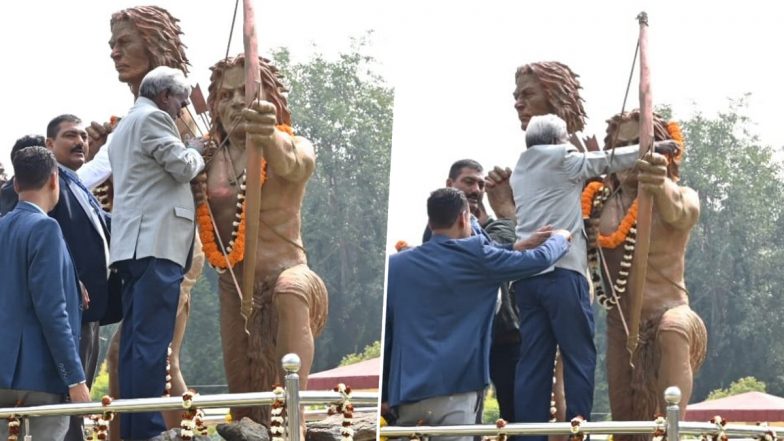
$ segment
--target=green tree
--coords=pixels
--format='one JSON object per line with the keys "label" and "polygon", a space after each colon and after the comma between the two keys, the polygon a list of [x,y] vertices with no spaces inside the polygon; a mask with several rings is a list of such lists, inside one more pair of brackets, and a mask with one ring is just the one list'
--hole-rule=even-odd
{"label": "green tree", "polygon": [[708,356],[695,384],[694,399],[704,398],[709,391],[727,385],[734,379],[751,375],[766,382],[773,393],[784,394],[784,378],[779,371],[784,359],[784,322],[778,319],[784,312],[780,296],[784,288],[784,278],[780,266],[784,259],[784,225],[782,215],[784,200],[783,169],[781,163],[775,160],[773,148],[761,144],[752,131],[752,123],[745,114],[747,103],[745,98],[730,101],[728,109],[711,119],[698,112],[683,123],[686,145],[683,184],[698,190],[701,206],[700,223],[693,229],[686,257],[686,284],[690,292],[691,305],[704,320],[709,333]]}
{"label": "green tree", "polygon": [[741,378],[735,381],[726,389],[718,389],[714,390],[707,396],[706,400],[712,400],[740,394],[742,393],[755,391],[760,392],[766,392],[766,387],[765,383],[760,381],[753,377],[750,376]]}
{"label": "green tree", "polygon": [[343,357],[339,365],[340,366],[344,366],[354,364],[358,362],[375,358],[380,357],[381,353],[381,348],[380,339],[371,344],[366,346],[361,353],[352,353],[347,355]]}
{"label": "green tree", "polygon": [[319,53],[305,63],[293,63],[286,48],[277,50],[273,58],[287,79],[291,90],[288,97],[295,131],[313,142],[317,157],[316,170],[309,183],[302,210],[304,243],[308,251],[309,266],[324,279],[329,291],[329,317],[326,328],[317,343],[314,371],[336,366],[344,355],[357,351],[380,338],[384,275],[392,117],[393,91],[376,72],[373,58],[364,54],[368,38],[353,40],[351,49],[331,59]]}

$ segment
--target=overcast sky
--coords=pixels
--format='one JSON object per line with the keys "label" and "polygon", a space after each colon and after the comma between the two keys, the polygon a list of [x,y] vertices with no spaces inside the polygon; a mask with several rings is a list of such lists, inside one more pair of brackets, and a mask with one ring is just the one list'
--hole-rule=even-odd
{"label": "overcast sky", "polygon": [[[675,117],[688,117],[696,108],[709,115],[726,108],[727,99],[751,92],[750,115],[763,142],[776,146],[784,145],[784,132],[779,130],[780,106],[784,99],[781,83],[780,43],[784,40],[783,14],[773,3],[753,0],[729,3],[660,0],[600,1],[400,1],[292,0],[279,2],[255,1],[261,54],[281,46],[289,47],[296,59],[307,59],[315,43],[326,55],[348,47],[349,38],[374,29],[371,52],[380,62],[380,72],[396,88],[390,199],[389,248],[400,238],[417,244],[426,221],[425,202],[430,191],[443,185],[451,162],[469,156],[484,164],[513,166],[524,142],[511,99],[516,65],[549,59],[564,62],[580,75],[589,118],[586,133],[603,137],[605,119],[620,110],[638,29],[635,17],[641,9],[649,12],[653,102],[673,105]],[[112,115],[124,115],[132,104],[128,88],[118,82],[108,51],[110,13],[148,1],[73,0],[68,2],[13,1],[4,3],[4,24],[0,29],[0,81],[0,122],[0,162],[7,166],[9,149],[16,138],[27,133],[43,133],[48,120],[60,113],[74,113],[87,120],[106,120]],[[234,0],[209,1],[160,0],[156,2],[180,19],[192,68],[191,78],[206,90],[210,65],[224,56]],[[242,51],[241,28],[238,23],[232,44],[232,54]],[[636,107],[636,77],[629,107]]]}

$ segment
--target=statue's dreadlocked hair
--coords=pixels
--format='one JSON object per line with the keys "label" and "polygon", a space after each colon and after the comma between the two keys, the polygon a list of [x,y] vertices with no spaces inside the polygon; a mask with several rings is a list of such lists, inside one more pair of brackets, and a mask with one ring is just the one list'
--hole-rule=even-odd
{"label": "statue's dreadlocked hair", "polygon": [[586,113],[582,104],[583,100],[580,96],[579,91],[581,87],[577,79],[579,75],[575,74],[568,66],[559,62],[551,61],[530,63],[519,67],[516,72],[515,81],[523,74],[534,74],[541,84],[546,94],[551,107],[555,110],[557,115],[567,123],[567,130],[571,135],[584,129]]}
{"label": "statue's dreadlocked hair", "polygon": [[110,26],[114,26],[116,22],[127,21],[132,23],[139,32],[143,40],[152,65],[151,69],[160,66],[166,66],[179,69],[187,74],[190,63],[185,53],[185,47],[180,38],[183,33],[178,24],[179,20],[174,17],[166,10],[157,6],[137,6],[120,11],[113,14],[110,21]]}
{"label": "statue's dreadlocked hair", "polygon": [[[606,122],[608,124],[604,141],[604,150],[608,150],[619,146],[639,144],[639,133],[634,139],[626,139],[620,140],[616,133],[622,124],[631,121],[639,123],[640,117],[639,108],[634,110],[615,115]],[[674,139],[668,131],[668,124],[661,115],[653,112],[654,141],[661,141]],[[668,156],[668,175],[675,181],[679,180],[679,168],[683,155],[682,151],[679,155]],[[685,145],[680,147],[685,150]]]}
{"label": "statue's dreadlocked hair", "polygon": [[[286,96],[287,89],[282,82],[279,70],[263,57],[259,57],[259,68],[264,95],[263,99],[274,104],[277,110],[277,123],[291,126],[291,117]],[[209,85],[207,102],[212,119],[212,126],[211,133],[217,140],[222,141],[227,135],[228,128],[223,125],[218,111],[219,91],[225,72],[229,69],[235,67],[244,67],[245,56],[241,54],[235,57],[219,61],[211,68],[212,72]]]}

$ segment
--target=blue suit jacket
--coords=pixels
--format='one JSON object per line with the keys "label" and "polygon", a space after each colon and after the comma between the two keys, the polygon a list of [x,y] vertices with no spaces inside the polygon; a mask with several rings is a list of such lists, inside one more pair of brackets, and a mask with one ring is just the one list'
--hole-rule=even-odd
{"label": "blue suit jacket", "polygon": [[[89,308],[84,311],[83,322],[99,321],[103,324],[115,323],[120,320],[122,315],[121,302],[121,284],[119,276],[114,273],[107,281],[107,269],[102,239],[85,210],[76,198],[66,179],[62,175],[66,173],[73,173],[60,167],[60,199],[49,215],[57,221],[60,226],[63,236],[71,254],[80,280],[85,285],[90,297]],[[0,214],[4,209],[10,211],[15,206],[17,197],[13,189],[13,181],[9,181],[0,192]],[[102,210],[99,215],[106,240],[110,240],[110,215]]]}
{"label": "blue suit jacket", "polygon": [[19,203],[13,211],[0,219],[0,281],[0,339],[3,343],[3,349],[0,353],[0,388],[39,391],[58,394],[68,393],[68,386],[85,380],[78,353],[81,314],[80,307],[81,299],[74,267],[57,222],[27,203]]}
{"label": "blue suit jacket", "polygon": [[388,273],[382,399],[392,406],[419,401],[432,397],[479,390],[489,384],[489,359],[491,327],[500,283],[534,275],[551,265],[566,253],[569,245],[562,237],[553,237],[536,249],[524,252],[511,251],[491,244],[485,236],[479,235],[457,240],[434,234],[431,240],[418,247],[390,256]]}

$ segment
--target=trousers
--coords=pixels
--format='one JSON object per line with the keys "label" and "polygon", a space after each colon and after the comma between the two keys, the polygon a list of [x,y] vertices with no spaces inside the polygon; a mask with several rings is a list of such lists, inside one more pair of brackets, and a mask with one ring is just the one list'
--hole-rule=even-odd
{"label": "trousers", "polygon": [[[119,365],[120,398],[142,398],[159,397],[164,394],[166,381],[166,365],[168,348],[173,336],[181,283],[184,275],[183,267],[169,260],[149,257],[117,262],[116,266],[123,280],[122,302],[123,306],[122,336],[120,344]],[[121,435],[123,439],[147,439],[158,435],[166,429],[160,412],[121,413]]]}
{"label": "trousers", "polygon": [[[552,385],[556,346],[560,346],[563,362],[567,421],[581,415],[586,421],[590,418],[593,400],[596,349],[593,340],[595,328],[587,281],[583,275],[571,270],[557,268],[553,271],[515,282],[514,289],[520,313],[521,352],[516,371],[515,388],[515,422],[545,422],[549,420]],[[529,441],[535,438],[540,441],[546,441],[546,436],[525,438]]]}

